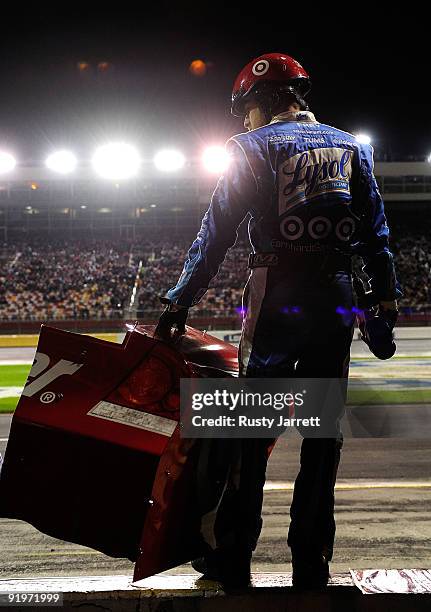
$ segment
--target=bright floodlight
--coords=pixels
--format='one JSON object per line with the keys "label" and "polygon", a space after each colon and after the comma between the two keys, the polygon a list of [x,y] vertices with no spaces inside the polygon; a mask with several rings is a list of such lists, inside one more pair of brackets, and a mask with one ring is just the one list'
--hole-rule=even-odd
{"label": "bright floodlight", "polygon": [[213,173],[222,174],[227,168],[229,164],[229,157],[224,147],[220,146],[213,146],[208,148],[204,151],[203,158],[203,163],[205,167],[209,172]]}
{"label": "bright floodlight", "polygon": [[431,163],[431,152],[427,157],[428,164],[429,163]]}
{"label": "bright floodlight", "polygon": [[103,146],[97,149],[92,159],[92,163],[94,168],[97,173],[104,178],[116,180],[125,179],[136,175],[139,169],[141,161],[139,153],[133,146],[123,143],[111,143]]}
{"label": "bright floodlight", "polygon": [[173,150],[163,150],[156,154],[154,159],[154,163],[158,170],[167,172],[176,171],[180,169],[184,166],[185,162],[185,158],[183,154],[179,151]]}
{"label": "bright floodlight", "polygon": [[75,156],[70,152],[66,150],[62,150],[52,154],[47,158],[46,162],[46,166],[50,169],[61,174],[67,174],[73,172],[75,169],[77,164],[77,160]]}
{"label": "bright floodlight", "polygon": [[0,174],[3,174],[11,171],[15,168],[16,164],[16,160],[15,159],[11,154],[4,152],[0,152]]}
{"label": "bright floodlight", "polygon": [[354,136],[359,143],[364,144],[371,144],[371,143],[372,140],[370,136],[366,134],[361,133]]}

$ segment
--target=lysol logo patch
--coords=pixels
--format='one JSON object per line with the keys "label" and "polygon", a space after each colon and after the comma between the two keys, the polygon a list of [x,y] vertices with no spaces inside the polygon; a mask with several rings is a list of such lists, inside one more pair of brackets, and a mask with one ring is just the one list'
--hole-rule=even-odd
{"label": "lysol logo patch", "polygon": [[290,207],[303,203],[325,193],[334,192],[350,194],[349,180],[352,172],[351,163],[353,151],[334,147],[314,149],[300,153],[286,160],[279,168],[279,214],[284,214]]}

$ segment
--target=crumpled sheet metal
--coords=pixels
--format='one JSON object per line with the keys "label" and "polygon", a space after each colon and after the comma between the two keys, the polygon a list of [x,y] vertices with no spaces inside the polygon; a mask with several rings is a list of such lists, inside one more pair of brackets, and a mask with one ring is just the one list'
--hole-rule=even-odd
{"label": "crumpled sheet metal", "polygon": [[367,570],[350,570],[351,575],[355,585],[360,589],[363,594],[381,594],[385,593],[410,594],[420,594],[431,593],[431,569],[405,569],[375,570],[369,569]]}

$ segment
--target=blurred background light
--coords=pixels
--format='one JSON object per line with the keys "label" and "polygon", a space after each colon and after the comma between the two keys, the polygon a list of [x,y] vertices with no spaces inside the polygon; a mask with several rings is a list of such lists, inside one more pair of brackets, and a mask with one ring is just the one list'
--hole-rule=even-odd
{"label": "blurred background light", "polygon": [[206,170],[212,173],[222,174],[226,170],[229,165],[230,159],[228,154],[223,146],[211,146],[204,151],[202,159],[204,167],[206,168]]}
{"label": "blurred background light", "polygon": [[0,151],[0,174],[3,174],[11,171],[15,168],[16,164],[16,161],[14,157],[9,153]]}
{"label": "blurred background light", "polygon": [[46,162],[46,166],[50,169],[61,174],[67,174],[73,172],[75,169],[77,164],[77,160],[73,153],[66,150],[62,150],[53,153],[47,158]]}
{"label": "blurred background light", "polygon": [[77,63],[77,67],[79,71],[79,72],[83,73],[89,70],[90,66],[91,65],[87,62],[85,61],[81,61]]}
{"label": "blurred background light", "polygon": [[366,134],[362,133],[360,133],[355,135],[355,138],[359,143],[364,144],[371,144],[372,140],[370,136]]}
{"label": "blurred background light", "polygon": [[155,167],[161,171],[170,172],[177,171],[183,167],[185,163],[185,157],[180,151],[174,150],[162,150],[155,155],[154,161]]}
{"label": "blurred background light", "polygon": [[115,180],[127,179],[137,174],[141,163],[140,155],[136,148],[126,143],[112,143],[99,147],[96,151],[92,159],[92,164],[94,169],[98,175],[104,178]]}
{"label": "blurred background light", "polygon": [[203,77],[206,74],[207,70],[207,66],[205,62],[204,61],[200,59],[195,59],[197,60],[192,61],[189,66],[189,70],[193,76],[199,77]]}

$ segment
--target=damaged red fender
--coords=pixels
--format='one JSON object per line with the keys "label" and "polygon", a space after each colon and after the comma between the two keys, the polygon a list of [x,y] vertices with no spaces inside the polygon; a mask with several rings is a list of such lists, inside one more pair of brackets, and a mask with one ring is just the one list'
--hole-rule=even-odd
{"label": "damaged red fender", "polygon": [[0,480],[0,516],[27,521],[46,534],[92,548],[114,557],[126,557],[136,562],[134,579],[138,580],[188,561],[202,553],[199,512],[192,502],[195,495],[195,469],[199,445],[193,440],[181,439],[179,432],[180,379],[190,377],[238,376],[237,348],[216,338],[188,327],[185,335],[168,344],[153,337],[154,326],[129,326],[122,345],[60,330],[44,325],[41,329],[35,360],[13,418]]}

